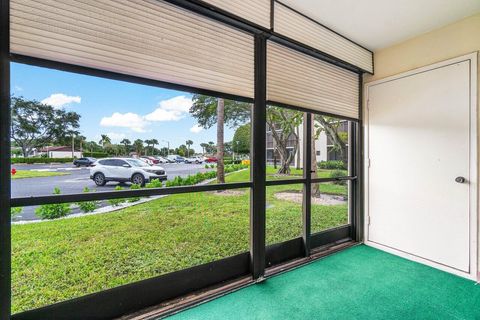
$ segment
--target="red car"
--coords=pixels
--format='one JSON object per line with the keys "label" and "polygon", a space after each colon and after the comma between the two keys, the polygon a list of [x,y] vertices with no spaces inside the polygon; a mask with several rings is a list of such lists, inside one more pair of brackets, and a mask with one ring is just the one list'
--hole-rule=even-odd
{"label": "red car", "polygon": [[205,160],[203,160],[207,163],[215,163],[219,160],[215,157],[205,157]]}
{"label": "red car", "polygon": [[140,158],[147,160],[148,160],[152,163],[150,164],[158,164],[160,162],[157,158],[150,156],[143,156]]}

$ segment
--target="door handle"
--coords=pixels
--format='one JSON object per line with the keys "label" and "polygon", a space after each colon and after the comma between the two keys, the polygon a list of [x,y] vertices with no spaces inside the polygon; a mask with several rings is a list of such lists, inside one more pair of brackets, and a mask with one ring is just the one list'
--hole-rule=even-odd
{"label": "door handle", "polygon": [[466,181],[467,180],[463,177],[460,176],[455,178],[455,182],[460,183],[465,183]]}

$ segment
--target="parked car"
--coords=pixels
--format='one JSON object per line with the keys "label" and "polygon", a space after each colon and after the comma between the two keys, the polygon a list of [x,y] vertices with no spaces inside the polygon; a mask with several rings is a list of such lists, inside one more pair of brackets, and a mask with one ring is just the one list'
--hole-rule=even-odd
{"label": "parked car", "polygon": [[158,179],[162,181],[167,179],[167,175],[164,168],[155,165],[151,166],[144,161],[138,159],[128,158],[107,158],[99,160],[93,164],[90,170],[90,178],[94,181],[97,186],[104,186],[108,181],[125,182],[131,182],[143,186],[148,182],[154,179]]}
{"label": "parked car", "polygon": [[191,157],[189,158],[185,158],[185,163],[191,163],[200,164],[204,162],[204,160],[202,158],[198,157]]}
{"label": "parked car", "polygon": [[215,157],[205,157],[204,161],[207,163],[214,163],[218,162],[218,159]]}
{"label": "parked car", "polygon": [[154,156],[158,161],[158,163],[170,163],[170,160],[167,159],[163,157],[159,156]]}
{"label": "parked car", "polygon": [[88,167],[90,166],[97,161],[97,159],[90,157],[84,157],[82,158],[76,159],[73,161],[73,165],[77,167],[85,166]]}
{"label": "parked car", "polygon": [[180,163],[185,162],[185,158],[178,155],[170,155],[166,158],[173,161],[176,163]]}
{"label": "parked car", "polygon": [[156,158],[152,156],[144,156],[140,157],[140,158],[150,164],[158,164],[159,162],[160,161]]}

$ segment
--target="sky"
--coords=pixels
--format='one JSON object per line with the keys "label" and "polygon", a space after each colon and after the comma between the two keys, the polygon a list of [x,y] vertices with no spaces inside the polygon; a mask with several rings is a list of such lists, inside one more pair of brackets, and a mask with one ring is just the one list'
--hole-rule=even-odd
{"label": "sky", "polygon": [[[127,138],[132,142],[136,139],[157,139],[160,143],[160,147],[165,147],[170,141],[170,148],[175,148],[189,140],[194,142],[192,147],[198,152],[202,151],[200,143],[216,142],[216,126],[206,130],[199,127],[195,119],[187,112],[192,104],[190,93],[106,79],[16,63],[11,63],[11,88],[13,96],[21,96],[27,99],[34,99],[56,107],[81,114],[80,127],[81,134],[91,140],[98,142],[101,134],[106,134],[111,138],[113,143],[119,143],[123,138]],[[225,141],[231,141],[235,130],[225,126]]]}

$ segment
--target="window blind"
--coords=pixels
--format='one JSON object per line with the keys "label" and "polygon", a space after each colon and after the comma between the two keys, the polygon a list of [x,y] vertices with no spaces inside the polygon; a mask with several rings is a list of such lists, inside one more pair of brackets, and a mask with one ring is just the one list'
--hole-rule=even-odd
{"label": "window blind", "polygon": [[275,32],[319,50],[332,56],[342,60],[369,72],[373,72],[372,53],[358,45],[328,29],[306,17],[298,13],[281,3],[275,2],[274,11],[274,30]]}
{"label": "window blind", "polygon": [[271,0],[227,0],[229,1],[221,0],[204,0],[205,2],[213,5],[217,7],[254,23],[258,25],[266,28],[270,28],[270,22]]}
{"label": "window blind", "polygon": [[358,119],[359,115],[359,78],[357,74],[307,55],[271,41],[267,42],[267,100],[288,105],[305,108],[339,116]]}
{"label": "window blind", "polygon": [[254,90],[254,43],[253,36],[218,22],[165,2],[156,0],[11,0],[11,52],[18,54],[99,69],[229,94],[252,98]]}

